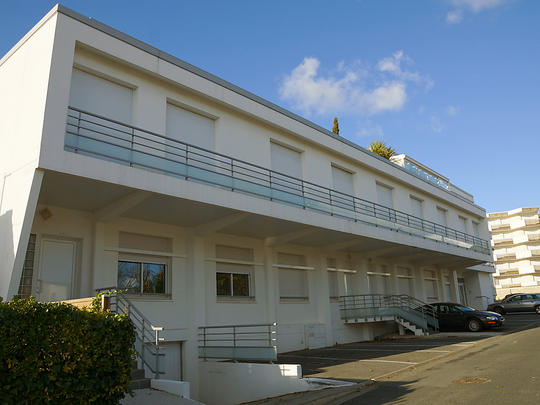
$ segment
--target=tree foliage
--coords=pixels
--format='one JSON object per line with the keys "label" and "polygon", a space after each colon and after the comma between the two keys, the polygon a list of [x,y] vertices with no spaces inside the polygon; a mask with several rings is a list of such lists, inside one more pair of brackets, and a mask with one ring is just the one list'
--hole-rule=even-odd
{"label": "tree foliage", "polygon": [[126,316],[93,310],[83,311],[69,304],[55,303],[40,303],[32,299],[15,299],[8,302],[0,303],[0,379],[2,386],[0,401],[3,405],[18,404],[52,404],[56,405],[95,404],[116,405],[128,390],[134,353],[133,346],[135,338],[133,324]]}
{"label": "tree foliage", "polygon": [[371,141],[368,149],[372,152],[384,158],[389,159],[396,154],[396,149],[393,148],[386,144],[385,142],[381,141]]}
{"label": "tree foliage", "polygon": [[339,127],[338,118],[336,117],[334,117],[333,124],[332,132],[336,134],[337,135],[339,135]]}

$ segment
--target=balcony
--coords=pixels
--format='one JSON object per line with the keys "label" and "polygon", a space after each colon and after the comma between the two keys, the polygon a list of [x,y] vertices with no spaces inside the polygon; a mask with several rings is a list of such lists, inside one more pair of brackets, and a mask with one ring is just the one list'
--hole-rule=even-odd
{"label": "balcony", "polygon": [[468,234],[353,196],[230,157],[88,112],[69,107],[67,117],[65,144],[64,148],[68,151],[151,171],[231,191],[267,199],[277,203],[290,205],[345,219],[455,246],[485,254],[490,254],[490,243]]}

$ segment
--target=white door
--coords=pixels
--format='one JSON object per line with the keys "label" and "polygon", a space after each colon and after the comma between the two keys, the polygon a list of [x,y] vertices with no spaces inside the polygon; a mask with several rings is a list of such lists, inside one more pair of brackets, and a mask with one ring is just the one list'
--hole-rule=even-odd
{"label": "white door", "polygon": [[41,245],[41,249],[39,271],[37,296],[39,301],[56,301],[68,299],[72,298],[72,288],[76,255],[76,242],[67,240],[43,239]]}

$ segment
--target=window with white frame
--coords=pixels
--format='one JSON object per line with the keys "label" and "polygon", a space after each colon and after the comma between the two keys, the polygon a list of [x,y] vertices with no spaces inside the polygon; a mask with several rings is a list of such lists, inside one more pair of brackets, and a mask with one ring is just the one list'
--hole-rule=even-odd
{"label": "window with white frame", "polygon": [[410,296],[414,296],[414,278],[412,272],[410,268],[398,266],[397,269],[397,285],[399,294],[405,294]]}
{"label": "window with white frame", "polygon": [[280,299],[285,300],[289,299],[296,300],[309,300],[308,279],[308,269],[306,266],[305,256],[286,253],[278,253],[277,255],[279,280],[279,289]]}
{"label": "window with white frame", "polygon": [[435,271],[431,270],[424,270],[424,281],[426,297],[428,302],[434,302],[438,300],[438,286],[437,288],[438,280],[437,275]]}
{"label": "window with white frame", "polygon": [[472,231],[474,236],[478,238],[480,238],[479,223],[474,221],[472,221]]}
{"label": "window with white frame", "polygon": [[437,207],[436,210],[436,214],[437,216],[436,221],[439,225],[446,226],[447,226],[447,210],[443,208],[439,207]]}
{"label": "window with white frame", "polygon": [[460,231],[464,233],[467,233],[467,218],[460,216],[458,216],[459,228]]}
{"label": "window with white frame", "polygon": [[253,296],[253,288],[252,284],[253,272],[253,250],[248,248],[244,248],[220,245],[216,245],[216,294],[218,297],[247,298]]}
{"label": "window with white frame", "polygon": [[301,179],[302,177],[302,166],[301,153],[298,151],[288,147],[272,142],[271,143],[271,165],[273,170],[294,177]]}
{"label": "window with white frame", "polygon": [[354,289],[353,277],[353,273],[343,273],[344,275],[344,279],[345,295],[353,295],[355,294]]}
{"label": "window with white frame", "polygon": [[380,266],[380,271],[377,271],[377,267],[371,263],[368,267],[367,277],[368,279],[368,289],[371,294],[388,294],[389,290],[389,283],[390,273],[386,272],[387,268],[385,265]]}
{"label": "window with white frame", "polygon": [[[120,232],[118,241],[119,243],[119,252],[117,266],[117,285],[119,289],[125,290],[131,294],[157,295],[170,293],[170,264],[170,256],[160,256],[160,254],[172,252],[172,240],[169,238],[125,232]],[[143,255],[132,251],[146,251]]]}
{"label": "window with white frame", "polygon": [[166,294],[167,291],[169,259],[165,258],[145,256],[120,254],[118,262],[118,289],[125,290],[131,294]]}
{"label": "window with white frame", "polygon": [[423,219],[423,201],[420,199],[410,195],[411,213],[412,215],[418,218]]}
{"label": "window with white frame", "polygon": [[389,208],[393,208],[393,198],[392,193],[393,191],[391,187],[378,183],[376,183],[377,195],[377,200],[379,204]]}

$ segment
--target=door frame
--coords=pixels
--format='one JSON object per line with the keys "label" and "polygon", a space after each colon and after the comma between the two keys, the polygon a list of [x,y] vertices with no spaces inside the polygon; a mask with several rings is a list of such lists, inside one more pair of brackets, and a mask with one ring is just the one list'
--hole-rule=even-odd
{"label": "door frame", "polygon": [[43,243],[47,241],[53,241],[69,242],[73,243],[74,249],[74,259],[70,292],[70,299],[74,298],[76,294],[80,289],[80,273],[81,263],[82,243],[82,239],[78,238],[73,238],[59,235],[49,234],[36,234],[36,250],[35,254],[34,273],[34,277],[32,291],[32,295],[36,297],[39,301],[39,295],[38,291],[41,287],[40,283],[42,271],[43,247]]}

